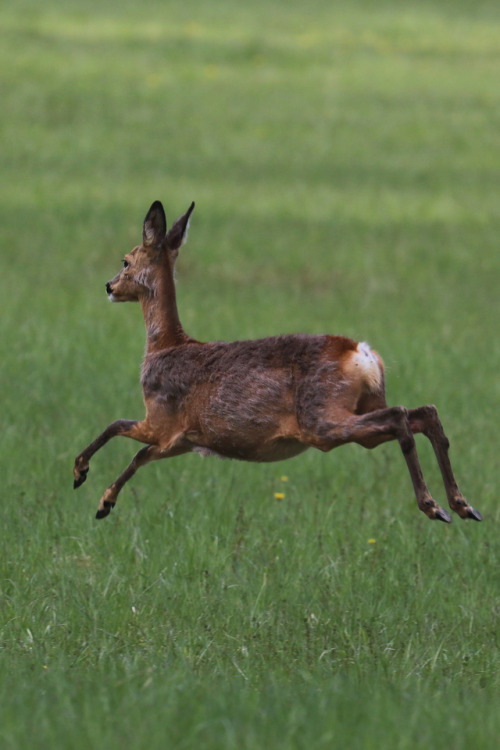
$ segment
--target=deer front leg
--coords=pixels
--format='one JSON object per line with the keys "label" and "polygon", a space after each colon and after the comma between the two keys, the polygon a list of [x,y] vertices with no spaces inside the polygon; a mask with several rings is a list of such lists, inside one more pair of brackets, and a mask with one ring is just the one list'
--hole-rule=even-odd
{"label": "deer front leg", "polygon": [[108,487],[100,501],[98,510],[96,514],[96,519],[102,519],[108,515],[116,503],[118,494],[126,482],[134,475],[138,468],[160,457],[158,454],[158,447],[149,445],[140,450],[134,457],[132,461],[122,474]]}
{"label": "deer front leg", "polygon": [[450,508],[464,519],[482,520],[481,514],[470,505],[463,496],[459,489],[453,473],[448,453],[449,449],[449,441],[445,434],[435,406],[427,405],[408,411],[408,417],[412,431],[424,434],[430,441],[438,462]]}
{"label": "deer front leg", "polygon": [[136,420],[117,420],[111,424],[91,443],[78,455],[75,461],[73,472],[74,476],[74,489],[80,487],[86,480],[89,468],[89,463],[92,456],[112,438],[116,436],[121,436],[134,437],[140,440],[132,432],[134,427],[140,423]]}
{"label": "deer front leg", "polygon": [[139,468],[153,461],[182,454],[188,452],[189,448],[178,446],[166,448],[161,448],[155,445],[148,445],[139,451],[125,470],[106,490],[100,501],[96,517],[97,519],[101,519],[107,516],[116,504],[117,498],[119,493],[123,487],[135,473]]}

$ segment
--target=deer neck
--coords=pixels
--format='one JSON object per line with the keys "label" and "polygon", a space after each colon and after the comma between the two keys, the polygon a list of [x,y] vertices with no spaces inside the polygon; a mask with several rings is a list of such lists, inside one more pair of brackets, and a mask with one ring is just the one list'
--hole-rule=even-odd
{"label": "deer neck", "polygon": [[166,348],[184,343],[189,340],[184,331],[180,322],[177,307],[173,269],[166,263],[157,277],[154,287],[141,299],[141,303],[146,329],[146,355],[154,353]]}

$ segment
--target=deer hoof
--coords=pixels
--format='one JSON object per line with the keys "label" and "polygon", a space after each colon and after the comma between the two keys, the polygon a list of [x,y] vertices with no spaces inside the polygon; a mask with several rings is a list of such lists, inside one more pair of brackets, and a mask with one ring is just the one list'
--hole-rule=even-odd
{"label": "deer hoof", "polygon": [[439,507],[436,507],[433,518],[436,520],[438,520],[442,521],[446,523],[451,523],[452,519],[448,512],[443,509]]}
{"label": "deer hoof", "polygon": [[482,515],[476,510],[470,506],[469,506],[467,510],[467,515],[464,517],[467,518],[472,519],[476,521],[482,521]]}
{"label": "deer hoof", "polygon": [[96,519],[101,519],[107,516],[111,511],[115,504],[115,503],[108,501],[104,501],[103,506],[102,508],[99,508],[96,514]]}
{"label": "deer hoof", "polygon": [[78,476],[75,477],[73,485],[73,488],[76,489],[82,485],[85,481],[86,480],[89,469],[87,467],[86,469],[78,471]]}

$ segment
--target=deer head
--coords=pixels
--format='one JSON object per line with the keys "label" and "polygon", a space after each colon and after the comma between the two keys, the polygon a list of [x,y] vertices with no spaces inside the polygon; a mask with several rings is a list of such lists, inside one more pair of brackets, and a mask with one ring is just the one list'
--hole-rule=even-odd
{"label": "deer head", "polygon": [[168,232],[165,213],[161,202],[155,201],[147,213],[143,226],[143,240],[141,245],[134,248],[123,260],[123,267],[115,277],[106,283],[106,291],[110,300],[114,302],[139,301],[146,297],[155,297],[157,289],[157,282],[160,275],[160,269],[167,264],[169,273],[173,274],[173,267],[180,248],[186,239],[190,216],[194,208],[194,201],[190,206],[186,213],[177,219]]}

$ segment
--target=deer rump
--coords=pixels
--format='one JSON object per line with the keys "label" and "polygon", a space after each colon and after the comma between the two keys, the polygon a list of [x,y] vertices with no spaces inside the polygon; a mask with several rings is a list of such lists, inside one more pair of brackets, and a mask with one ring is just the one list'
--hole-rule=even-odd
{"label": "deer rump", "polygon": [[[363,399],[372,391],[379,391],[383,381],[382,365],[368,346],[340,336],[285,335],[251,341],[191,343],[181,347],[172,347],[146,357],[143,366],[141,382],[149,418],[168,427],[165,438],[171,444],[173,434],[178,446],[201,454],[251,461],[277,461],[300,454],[334,426],[336,412],[361,413]],[[330,440],[328,448],[336,447]]]}

